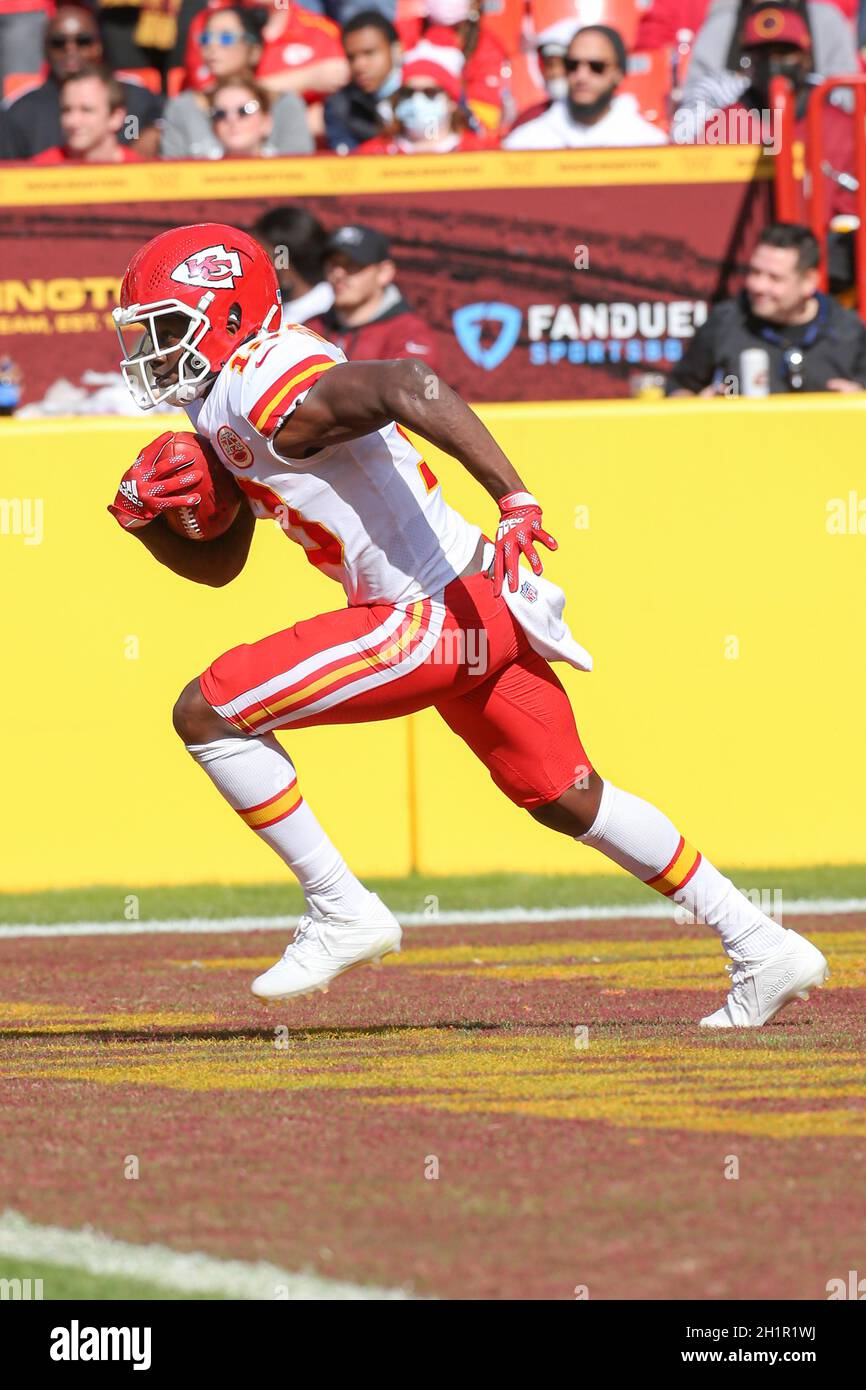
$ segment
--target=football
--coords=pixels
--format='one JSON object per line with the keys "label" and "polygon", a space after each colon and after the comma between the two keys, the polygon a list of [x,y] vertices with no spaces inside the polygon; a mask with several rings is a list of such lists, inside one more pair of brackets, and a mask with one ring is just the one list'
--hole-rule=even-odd
{"label": "football", "polygon": [[209,441],[202,436],[191,432],[177,432],[170,447],[179,469],[189,465],[203,469],[202,481],[194,490],[200,494],[201,501],[194,507],[173,508],[165,513],[169,528],[193,541],[213,540],[228,530],[238,513],[242,500],[242,494],[232,476],[222,464]]}

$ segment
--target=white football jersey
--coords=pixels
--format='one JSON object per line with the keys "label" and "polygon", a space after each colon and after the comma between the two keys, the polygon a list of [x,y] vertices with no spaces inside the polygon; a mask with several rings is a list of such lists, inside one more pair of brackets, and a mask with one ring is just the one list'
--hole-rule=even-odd
{"label": "white football jersey", "polygon": [[474,553],[481,531],[446,504],[435,475],[396,423],[351,442],[328,447],[306,459],[286,460],[274,449],[273,438],[280,426],[324,372],[347,360],[340,350],[309,330],[293,324],[244,344],[224,366],[206,398],[186,407],[194,428],[208,439],[247,497],[256,517],[276,519],[289,537],[304,547],[308,561],[343,585],[350,605],[377,602],[402,603],[437,594],[466,568]]}

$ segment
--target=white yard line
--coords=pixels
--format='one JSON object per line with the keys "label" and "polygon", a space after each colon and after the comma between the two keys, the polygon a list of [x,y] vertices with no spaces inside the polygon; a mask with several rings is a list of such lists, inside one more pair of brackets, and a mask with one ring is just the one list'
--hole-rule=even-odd
{"label": "white yard line", "polygon": [[[270,930],[284,932],[297,926],[298,916],[279,916],[157,919],[134,921],[80,922],[45,924],[0,924],[0,940],[33,937],[120,936],[164,934],[191,934],[208,935],[256,932]],[[476,911],[401,912],[396,914],[403,927],[430,928],[455,925],[480,926],[514,923],[585,922],[629,919],[674,920],[675,906],[661,901],[637,905],[610,905],[598,907],[525,908],[517,907]],[[866,898],[839,899],[817,898],[782,901],[782,917],[792,917],[866,913]]]}
{"label": "white yard line", "polygon": [[32,1266],[31,1278],[42,1278],[47,1292],[50,1296],[50,1272],[44,1266],[59,1266],[81,1270],[96,1276],[134,1279],[164,1288],[167,1293],[222,1295],[231,1299],[256,1300],[407,1300],[414,1296],[400,1289],[385,1289],[326,1278],[312,1272],[292,1273],[265,1262],[250,1263],[238,1260],[221,1259],[199,1253],[182,1253],[157,1244],[138,1245],[115,1239],[87,1228],[77,1231],[31,1223],[22,1215],[8,1209],[0,1218],[0,1258],[14,1259]]}

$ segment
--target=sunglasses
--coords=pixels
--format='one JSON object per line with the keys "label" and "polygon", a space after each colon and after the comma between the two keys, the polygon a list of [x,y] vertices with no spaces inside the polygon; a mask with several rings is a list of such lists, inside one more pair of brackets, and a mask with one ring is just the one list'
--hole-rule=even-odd
{"label": "sunglasses", "polygon": [[226,47],[242,43],[249,43],[250,39],[244,34],[240,35],[224,31],[222,32],[213,34],[203,33],[198,40],[200,46],[206,48],[211,45],[216,45]]}
{"label": "sunglasses", "polygon": [[601,60],[592,60],[577,58],[566,58],[564,64],[566,72],[570,74],[577,71],[582,67],[587,67],[590,71],[596,75],[600,75],[613,65],[607,61]]}
{"label": "sunglasses", "polygon": [[62,51],[70,44],[82,49],[92,47],[98,43],[98,37],[79,34],[77,35],[55,36],[48,40],[48,47],[55,51]]}
{"label": "sunglasses", "polygon": [[213,109],[211,115],[211,119],[214,123],[221,120],[225,120],[232,116],[241,117],[247,117],[253,115],[261,109],[259,101],[251,100],[239,108],[233,108],[229,109],[218,107]]}

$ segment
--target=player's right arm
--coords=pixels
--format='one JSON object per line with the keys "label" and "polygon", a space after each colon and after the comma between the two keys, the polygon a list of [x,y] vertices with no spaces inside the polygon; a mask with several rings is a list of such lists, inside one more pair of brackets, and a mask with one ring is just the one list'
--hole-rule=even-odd
{"label": "player's right arm", "polygon": [[174,436],[168,431],[144,448],[122,479],[113,503],[108,509],[122,527],[136,535],[154,558],[180,576],[213,587],[223,587],[243,570],[250,549],[255,519],[249,507],[242,504],[233,523],[223,535],[209,541],[193,541],[169,528],[164,517],[172,509],[195,505],[200,500],[196,489],[203,475],[193,459],[178,468],[175,455],[166,450],[166,443]]}
{"label": "player's right arm", "polygon": [[216,539],[204,541],[193,541],[170,530],[162,517],[135,531],[137,537],[154,558],[181,577],[213,587],[223,587],[239,575],[244,567],[249,553],[255,525],[255,518],[248,506],[242,504],[234,521],[227,531]]}

